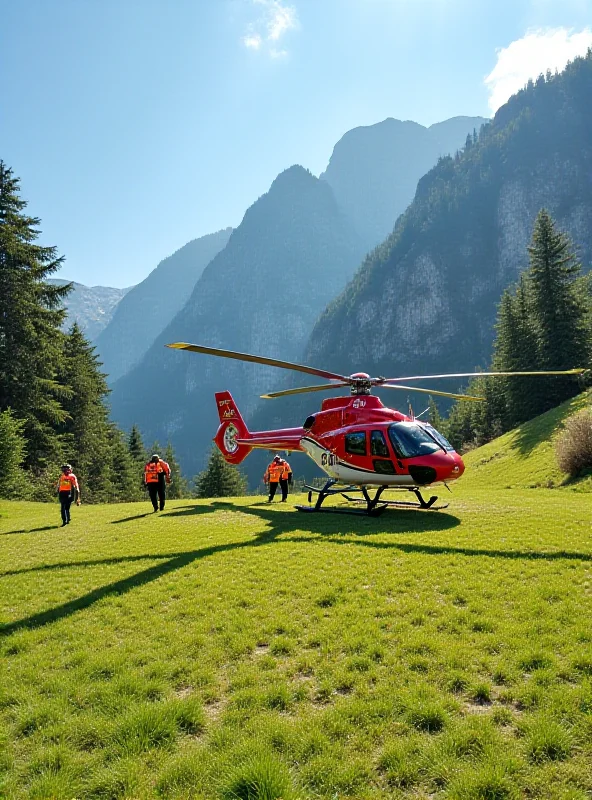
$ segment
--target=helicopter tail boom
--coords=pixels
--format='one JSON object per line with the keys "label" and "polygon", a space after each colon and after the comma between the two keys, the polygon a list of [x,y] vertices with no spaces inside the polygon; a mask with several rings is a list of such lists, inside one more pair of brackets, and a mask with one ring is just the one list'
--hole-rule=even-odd
{"label": "helicopter tail boom", "polygon": [[240,464],[253,449],[261,449],[291,452],[295,450],[304,451],[300,443],[305,431],[302,427],[267,431],[253,432],[249,431],[231,394],[226,391],[215,394],[216,401],[220,422],[214,441],[227,462],[234,464]]}

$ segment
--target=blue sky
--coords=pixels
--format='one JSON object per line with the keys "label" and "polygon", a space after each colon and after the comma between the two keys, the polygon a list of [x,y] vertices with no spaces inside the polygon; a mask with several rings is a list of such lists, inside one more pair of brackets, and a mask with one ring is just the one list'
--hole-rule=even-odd
{"label": "blue sky", "polygon": [[161,260],[189,240],[241,221],[244,210],[266,191],[278,172],[297,162],[318,174],[325,168],[334,144],[348,129],[393,117],[429,124],[460,114],[486,116],[531,74],[559,64],[592,42],[592,0],[189,0],[25,0],[19,3],[0,0],[0,156],[19,176],[29,212],[41,218],[42,243],[56,245],[67,260],[61,275],[91,285],[127,286],[142,280]]}

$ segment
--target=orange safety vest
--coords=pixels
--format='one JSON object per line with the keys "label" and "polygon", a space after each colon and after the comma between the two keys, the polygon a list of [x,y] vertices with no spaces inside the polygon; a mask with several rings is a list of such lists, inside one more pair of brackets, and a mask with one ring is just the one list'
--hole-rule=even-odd
{"label": "orange safety vest", "polygon": [[146,483],[156,483],[159,481],[159,477],[163,472],[168,477],[170,474],[170,469],[167,463],[161,460],[157,463],[149,462],[145,465],[145,479]]}
{"label": "orange safety vest", "polygon": [[62,492],[69,491],[67,492],[73,491],[77,484],[76,476],[72,473],[66,474],[62,473],[60,477],[59,486],[59,491]]}
{"label": "orange safety vest", "polygon": [[267,469],[267,474],[269,482],[278,483],[283,471],[283,466],[276,462],[272,462]]}

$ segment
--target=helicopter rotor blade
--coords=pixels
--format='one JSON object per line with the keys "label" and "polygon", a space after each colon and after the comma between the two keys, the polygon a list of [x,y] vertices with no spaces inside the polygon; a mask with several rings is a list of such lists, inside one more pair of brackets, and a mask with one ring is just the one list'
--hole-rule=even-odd
{"label": "helicopter rotor blade", "polygon": [[263,399],[271,399],[290,395],[335,389],[349,386],[349,383],[339,382],[341,383],[336,383],[312,386],[283,390],[266,394],[259,396]]}
{"label": "helicopter rotor blade", "polygon": [[387,378],[386,381],[391,382],[423,380],[455,378],[480,377],[490,377],[505,376],[509,377],[518,376],[538,376],[561,375],[577,375],[588,371],[584,368],[577,368],[577,369],[553,371],[533,371],[487,372],[477,372],[413,376],[394,378]]}
{"label": "helicopter rotor blade", "polygon": [[320,377],[339,381],[349,385],[349,379],[345,376],[335,373],[307,366],[285,361],[259,356],[228,350],[208,347],[182,342],[177,342],[165,345],[171,349],[185,350],[260,364],[302,372]]}
{"label": "helicopter rotor blade", "polygon": [[461,401],[485,401],[484,397],[453,393],[434,390],[398,384],[383,383],[377,386],[378,389],[386,388],[391,389],[397,389],[423,393],[428,394],[452,398]]}

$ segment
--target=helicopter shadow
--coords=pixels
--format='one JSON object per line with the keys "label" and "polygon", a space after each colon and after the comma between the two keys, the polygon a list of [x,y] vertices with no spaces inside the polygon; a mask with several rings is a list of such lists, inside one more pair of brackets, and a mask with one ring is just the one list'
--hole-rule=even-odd
{"label": "helicopter shadow", "polygon": [[380,534],[412,534],[448,530],[460,525],[460,519],[452,514],[440,511],[434,512],[411,509],[390,509],[378,518],[354,514],[309,513],[297,512],[292,505],[270,504],[266,501],[253,503],[248,505],[236,505],[229,501],[215,500],[207,506],[187,506],[161,515],[170,517],[199,515],[224,510],[242,513],[254,516],[267,523],[267,528],[258,538],[275,538],[281,535],[295,532],[302,533],[324,534],[332,536],[348,535],[365,536]]}

